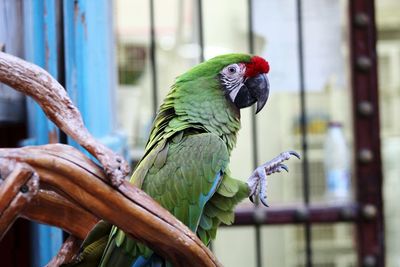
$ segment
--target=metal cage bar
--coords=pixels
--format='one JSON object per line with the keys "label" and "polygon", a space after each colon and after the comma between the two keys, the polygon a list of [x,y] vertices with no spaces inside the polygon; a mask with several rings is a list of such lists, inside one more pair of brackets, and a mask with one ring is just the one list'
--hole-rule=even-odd
{"label": "metal cage bar", "polygon": [[[306,99],[306,92],[304,71],[305,63],[304,65],[303,34],[303,28],[302,5],[301,0],[296,0],[296,10],[297,28],[298,42],[299,82],[300,95],[301,127],[302,160],[302,168],[303,200],[307,208],[310,202],[309,181],[310,177],[309,170],[308,151],[307,136],[307,126],[306,122],[307,118]],[[312,267],[312,252],[311,245],[312,239],[311,230],[311,226],[309,221],[305,221],[304,225],[305,247],[306,254],[305,261],[305,265],[308,267]]]}
{"label": "metal cage bar", "polygon": [[199,44],[200,50],[200,54],[199,56],[200,62],[203,62],[205,58],[204,53],[204,33],[203,14],[202,0],[197,0],[197,7],[198,31]]}
{"label": "metal cage bar", "polygon": [[258,224],[259,225],[272,225],[295,224],[303,224],[307,222],[311,224],[318,223],[325,223],[329,224],[343,222],[358,222],[362,220],[359,206],[354,203],[353,204],[337,205],[314,204],[307,206],[298,206],[298,205],[278,207],[272,207],[260,209],[248,209],[242,208],[237,210],[235,214],[235,225],[240,226],[246,226]]}
{"label": "metal cage bar", "polygon": [[[253,168],[257,168],[259,160],[258,155],[259,150],[258,139],[258,130],[257,120],[255,116],[256,109],[254,105],[252,108],[251,121],[252,133],[251,137],[252,149],[252,154]],[[253,20],[253,0],[248,0],[247,5],[248,12],[247,16],[248,22],[248,47],[250,55],[255,53],[254,41]],[[255,233],[256,255],[256,263],[258,267],[263,266],[262,255],[261,227],[257,222],[254,227],[255,227]],[[259,205],[258,198],[255,203],[258,208]]]}
{"label": "metal cage bar", "polygon": [[154,0],[150,0],[149,3],[149,8],[150,14],[149,12],[150,26],[150,50],[151,72],[151,81],[152,91],[153,113],[153,117],[155,118],[158,106],[159,97],[158,96],[158,78],[157,69],[156,46],[156,36],[155,15],[155,11]]}
{"label": "metal cage bar", "polygon": [[379,113],[378,96],[377,56],[374,0],[354,0],[350,2],[351,45],[351,62],[354,124],[354,133],[356,157],[356,178],[357,200],[361,208],[363,218],[357,225],[357,236],[359,265],[366,266],[384,266],[385,262],[383,226],[382,174]]}

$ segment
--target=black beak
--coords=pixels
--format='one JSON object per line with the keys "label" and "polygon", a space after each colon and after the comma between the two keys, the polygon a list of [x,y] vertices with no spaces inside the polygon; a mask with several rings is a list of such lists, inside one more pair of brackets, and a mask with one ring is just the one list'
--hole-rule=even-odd
{"label": "black beak", "polygon": [[257,102],[256,110],[256,114],[264,107],[268,99],[269,93],[269,82],[266,74],[259,74],[255,76],[246,80],[244,84],[240,89],[234,101],[235,105],[239,108],[243,108],[248,107],[252,105]]}

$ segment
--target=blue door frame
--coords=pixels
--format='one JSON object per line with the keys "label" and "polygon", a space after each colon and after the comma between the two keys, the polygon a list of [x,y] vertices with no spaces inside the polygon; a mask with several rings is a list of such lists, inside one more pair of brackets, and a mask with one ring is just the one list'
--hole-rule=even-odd
{"label": "blue door frame", "polygon": [[[61,1],[53,0],[25,0],[24,5],[25,23],[24,27],[25,49],[25,58],[47,70],[56,79],[60,78],[60,63],[64,66],[65,86],[70,96],[81,112],[85,123],[90,132],[98,139],[106,145],[127,157],[126,137],[117,129],[114,103],[116,84],[116,71],[114,59],[114,43],[112,9],[112,2],[107,0],[86,1],[68,0]],[[32,224],[32,266],[44,266],[58,251],[63,241],[63,234],[60,229],[39,224]],[[29,138],[22,145],[39,145],[54,142],[59,142],[60,133],[56,126],[48,120],[38,105],[28,98],[27,105]],[[68,143],[83,150],[72,140],[68,138]],[[64,57],[58,56],[58,51],[65,51]],[[62,22],[63,28],[60,27],[60,18]],[[61,14],[59,19],[56,14]],[[60,50],[60,44],[64,49]],[[64,58],[66,62],[60,62]],[[63,38],[59,38],[62,34]]]}

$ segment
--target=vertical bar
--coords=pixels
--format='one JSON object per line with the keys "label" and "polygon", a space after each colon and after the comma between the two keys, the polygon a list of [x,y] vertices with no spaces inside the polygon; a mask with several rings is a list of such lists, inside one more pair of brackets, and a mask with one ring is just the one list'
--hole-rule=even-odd
{"label": "vertical bar", "polygon": [[[257,169],[258,163],[258,148],[257,127],[257,123],[255,114],[256,108],[257,107],[253,106],[253,111],[251,116],[252,122],[252,149],[253,153],[252,157],[253,161],[253,167]],[[248,39],[249,53],[252,54],[254,53],[254,39],[253,24],[252,19],[253,15],[252,10],[252,0],[248,0],[248,28],[249,26],[248,33]]]}
{"label": "vertical bar", "polygon": [[[252,141],[252,147],[253,155],[252,153],[253,165],[253,169],[257,168],[258,164],[258,132],[257,121],[255,116],[256,108],[254,105],[252,108],[251,121],[252,133],[251,137]],[[254,54],[254,42],[253,19],[253,0],[248,0],[248,17],[247,15],[248,21],[248,45],[250,54]],[[259,224],[255,224],[255,231],[256,253],[256,263],[257,267],[263,266],[262,257],[262,247],[261,249],[262,244],[261,239],[261,228]],[[260,205],[258,199],[256,199],[256,206]]]}
{"label": "vertical bar", "polygon": [[197,13],[198,19],[198,25],[199,37],[200,55],[200,62],[203,62],[204,60],[204,36],[203,21],[202,2],[202,0],[199,0],[197,1],[198,5],[198,9],[197,7],[198,15]]}
{"label": "vertical bar", "polygon": [[[57,35],[57,44],[56,46],[58,58],[58,63],[57,67],[58,73],[58,81],[64,88],[66,87],[65,80],[65,58],[64,54],[65,50],[64,43],[64,34],[63,11],[63,2],[64,1],[60,0],[55,2],[56,8],[55,6],[56,18],[56,25],[58,34]],[[63,144],[68,144],[68,136],[60,129],[58,129],[59,133],[59,142]],[[67,232],[63,231],[62,237],[64,243],[70,234]]]}
{"label": "vertical bar", "polygon": [[[357,237],[359,266],[385,266],[383,205],[382,194],[382,173],[379,112],[378,101],[378,85],[375,16],[374,0],[354,0],[349,2],[350,9],[351,51],[351,61],[352,81],[354,134],[356,157],[356,177],[357,199],[362,211],[363,218],[357,225]],[[368,107],[366,112],[363,107]]]}
{"label": "vertical bar", "polygon": [[[58,80],[58,68],[59,60],[57,50],[57,38],[58,32],[56,20],[57,20],[57,15],[55,7],[55,0],[39,0],[37,1],[25,1],[24,5],[25,23],[24,27],[25,31],[25,58],[30,61],[44,68],[54,77]],[[32,266],[44,266],[57,252],[62,243],[62,231],[56,228],[34,223],[32,226],[32,235],[31,239],[33,251],[32,256]],[[27,103],[29,122],[29,133],[31,144],[41,144],[58,142],[58,130],[53,123],[48,120],[39,106],[28,98]]]}
{"label": "vertical bar", "polygon": [[254,40],[253,21],[253,2],[252,0],[248,0],[248,37],[248,41],[249,53],[252,54],[255,52],[254,44]]}
{"label": "vertical bar", "polygon": [[[304,75],[304,65],[303,42],[303,30],[302,13],[302,9],[301,0],[296,0],[297,29],[298,37],[298,45],[299,65],[300,97],[301,119],[301,135],[302,151],[303,193],[303,199],[306,206],[310,205],[309,204],[309,168],[308,155],[307,132],[307,124],[306,117],[307,119],[306,102],[305,82]],[[305,265],[308,267],[312,267],[312,251],[311,244],[312,240],[311,233],[311,226],[309,222],[310,221],[306,221],[304,226],[305,242],[306,256],[306,260]]]}
{"label": "vertical bar", "polygon": [[156,50],[156,43],[155,22],[155,13],[154,0],[149,0],[150,6],[150,53],[151,67],[152,85],[152,89],[153,111],[153,117],[155,117],[158,107],[158,90],[157,77],[158,79],[157,72]]}
{"label": "vertical bar", "polygon": [[[64,39],[64,33],[63,8],[63,4],[62,0],[56,2],[56,24],[58,34],[57,35],[57,54],[59,59],[57,68],[58,70],[58,81],[64,88],[66,87],[65,80],[65,59],[64,52],[65,54]],[[59,142],[65,144],[69,143],[68,142],[68,138],[66,134],[62,131],[59,128]],[[64,231],[64,236],[65,238],[66,234]]]}
{"label": "vertical bar", "polygon": [[[66,89],[74,102],[80,110],[86,126],[93,135],[103,143],[117,152],[125,155],[126,150],[125,147],[126,141],[125,136],[119,133],[115,123],[116,111],[114,101],[116,86],[116,70],[114,58],[114,38],[112,14],[112,2],[105,0],[90,1],[74,0],[63,0],[64,28],[65,58],[65,79]],[[79,147],[72,139],[68,139],[69,144]]]}
{"label": "vertical bar", "polygon": [[[29,0],[24,3],[24,18],[25,16],[24,25],[25,49],[25,59],[42,67],[45,67],[45,56],[44,33],[44,18],[43,14],[44,4],[44,0],[33,1],[35,0]],[[47,122],[45,114],[37,104],[31,99],[27,97],[27,109],[28,123],[28,134],[32,145],[39,144],[44,144],[48,142],[47,127]]]}
{"label": "vertical bar", "polygon": [[[252,149],[253,153],[252,157],[253,161],[253,167],[257,169],[258,163],[258,148],[257,127],[257,122],[255,114],[256,108],[257,107],[253,106],[253,111],[251,116],[252,122]],[[253,15],[252,10],[252,0],[248,0],[248,28],[249,26],[248,33],[248,39],[249,53],[252,54],[254,53],[254,39],[253,24],[252,19]]]}
{"label": "vertical bar", "polygon": [[111,76],[114,70],[110,69],[111,62],[110,51],[112,48],[110,44],[110,38],[114,37],[109,33],[111,20],[108,9],[112,6],[104,0],[96,1],[92,1],[64,0],[64,16],[65,20],[64,27],[65,36],[66,70],[66,86],[69,93],[81,112],[86,125],[95,137],[103,137],[108,135],[113,126],[112,122],[113,112],[111,103],[112,97],[111,91],[114,87]]}
{"label": "vertical bar", "polygon": [[[45,0],[44,5],[44,23],[43,27],[44,35],[45,55],[44,53],[45,61],[45,68],[55,79],[59,80],[59,65],[58,42],[58,34],[59,36],[57,21],[57,17],[56,0]],[[48,143],[55,143],[59,142],[59,132],[57,127],[49,120],[47,120],[48,126]]]}

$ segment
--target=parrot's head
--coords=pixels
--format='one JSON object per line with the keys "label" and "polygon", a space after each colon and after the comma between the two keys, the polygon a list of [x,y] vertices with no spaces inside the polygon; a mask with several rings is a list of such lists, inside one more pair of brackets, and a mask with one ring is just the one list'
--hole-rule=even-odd
{"label": "parrot's head", "polygon": [[192,99],[205,99],[210,100],[210,98],[205,98],[204,95],[219,95],[227,100],[236,111],[242,108],[251,106],[257,102],[256,114],[263,108],[267,101],[269,94],[269,83],[267,77],[269,70],[269,65],[267,61],[261,57],[247,54],[225,54],[210,59],[196,66],[187,72],[177,78],[177,82],[185,93],[181,94],[190,94]]}
{"label": "parrot's head", "polygon": [[240,109],[250,106],[257,102],[256,110],[256,114],[263,108],[267,101],[269,94],[269,82],[266,74],[269,72],[269,65],[267,61],[261,57],[257,56],[250,56],[248,59],[240,62],[230,64],[224,67],[219,73],[219,78],[221,86],[229,100],[233,102],[236,107]]}

